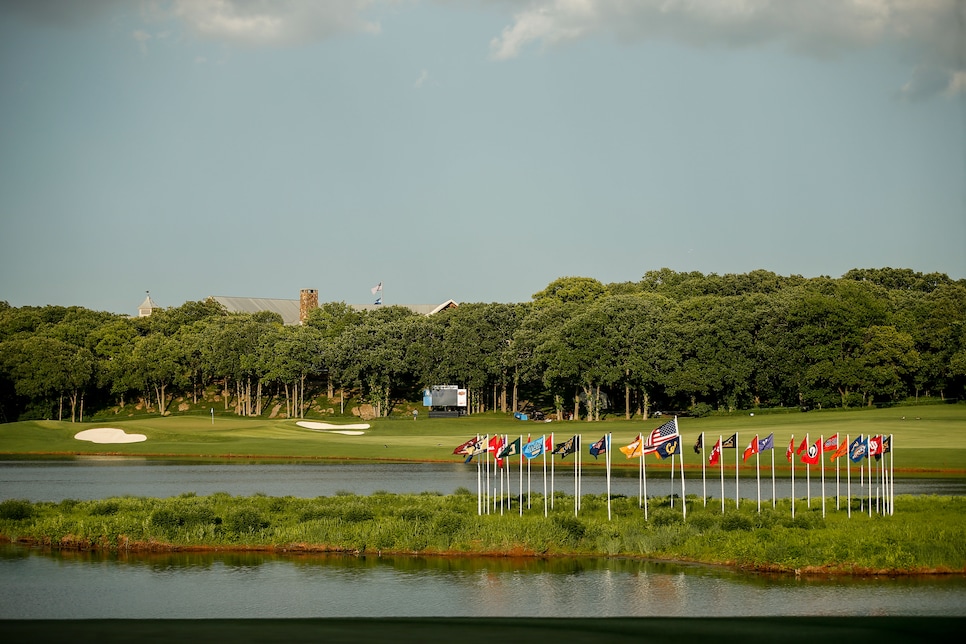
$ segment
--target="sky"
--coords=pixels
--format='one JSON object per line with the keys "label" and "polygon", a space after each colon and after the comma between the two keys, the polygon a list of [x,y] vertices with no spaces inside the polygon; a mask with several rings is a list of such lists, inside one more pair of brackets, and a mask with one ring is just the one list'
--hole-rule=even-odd
{"label": "sky", "polygon": [[53,304],[135,315],[146,291],[163,308],[216,295],[297,299],[300,289],[317,288],[322,302],[372,303],[371,288],[381,281],[383,304],[526,301],[558,277],[583,276],[606,282],[633,282],[657,268],[720,274],[767,270],[783,275],[839,277],[851,268],[895,267],[966,278],[966,0],[352,0],[321,2],[294,0],[0,0],[0,300],[16,306]]}

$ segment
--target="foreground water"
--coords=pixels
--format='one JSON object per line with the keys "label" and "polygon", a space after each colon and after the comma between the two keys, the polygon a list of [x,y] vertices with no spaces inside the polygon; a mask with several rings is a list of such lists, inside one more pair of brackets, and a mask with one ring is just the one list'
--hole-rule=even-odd
{"label": "foreground water", "polygon": [[[257,494],[311,498],[345,492],[366,495],[379,491],[404,494],[430,491],[449,495],[461,487],[476,491],[478,483],[477,467],[460,463],[372,464],[191,462],[124,457],[80,457],[69,460],[0,460],[0,499],[26,499],[32,501],[91,500],[123,495],[157,497],[169,497],[187,493],[207,495],[222,491],[239,497]],[[895,480],[895,494],[966,495],[966,479],[900,479]],[[703,482],[700,472],[687,472],[685,493],[721,499],[722,484],[713,472]],[[772,483],[769,472],[763,470],[760,486],[755,479],[742,478],[738,486],[739,497],[751,499],[772,499]],[[672,482],[666,470],[647,474],[647,495],[656,496],[681,493],[679,477]],[[616,472],[611,481],[611,493],[637,497],[642,486],[635,470]],[[547,473],[547,488],[574,494],[573,468],[567,464]],[[605,494],[607,487],[603,471],[585,471],[580,490],[585,494]],[[834,471],[826,472],[825,497],[848,494],[846,471],[839,472],[838,488]],[[795,497],[820,496],[823,490],[818,472],[813,474],[810,489],[803,477],[795,480]],[[543,468],[535,467],[523,474],[523,488],[539,494],[544,491]],[[868,478],[860,479],[857,467],[852,473],[852,494],[869,496]],[[781,478],[775,482],[775,498],[791,497],[791,480]],[[724,498],[735,499],[735,480],[730,477],[724,480]],[[512,470],[509,485],[512,494],[520,492],[520,471]],[[500,490],[499,479],[490,477],[489,488]]]}
{"label": "foreground water", "polygon": [[741,573],[716,567],[646,562],[632,559],[572,558],[548,560],[526,559],[316,556],[280,556],[256,554],[172,554],[129,557],[82,553],[50,553],[9,545],[0,547],[0,613],[1,619],[368,617],[494,616],[545,617],[666,617],[907,615],[912,616],[966,616],[966,581],[962,577],[819,579]]}

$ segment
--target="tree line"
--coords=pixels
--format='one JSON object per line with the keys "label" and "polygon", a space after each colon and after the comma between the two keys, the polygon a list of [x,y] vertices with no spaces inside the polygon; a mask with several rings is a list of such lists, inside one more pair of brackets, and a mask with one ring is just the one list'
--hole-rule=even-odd
{"label": "tree line", "polygon": [[764,407],[823,408],[897,403],[912,397],[962,398],[966,384],[966,281],[904,269],[854,269],[839,278],[782,276],[767,271],[722,275],[664,269],[647,272],[640,281],[608,284],[586,277],[560,277],[524,303],[467,303],[427,317],[395,305],[361,312],[342,302],[322,303],[301,326],[284,326],[277,313],[229,313],[214,301],[189,302],[140,319],[73,306],[15,307],[0,301],[0,421],[43,418],[83,419],[85,412],[137,401],[164,415],[176,396],[197,402],[217,390],[225,407],[243,415],[262,416],[269,405],[284,406],[286,417],[302,417],[314,399],[344,395],[371,405],[377,415],[388,415],[401,404],[419,401],[422,389],[435,384],[458,384],[470,390],[470,411],[497,410],[510,412],[532,407],[554,414],[596,420],[607,414],[647,417],[658,409],[696,413]]}

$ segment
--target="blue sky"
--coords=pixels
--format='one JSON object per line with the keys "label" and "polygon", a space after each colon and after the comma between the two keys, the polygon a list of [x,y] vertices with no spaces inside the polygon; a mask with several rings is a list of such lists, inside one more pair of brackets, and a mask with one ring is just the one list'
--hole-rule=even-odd
{"label": "blue sky", "polygon": [[704,0],[358,1],[330,2],[231,0],[73,2],[6,0],[0,5],[0,297],[15,306],[57,304],[134,314],[147,289],[161,307],[214,295],[297,298],[300,288],[318,288],[321,301],[371,302],[370,288],[382,280],[384,303],[524,301],[558,277],[580,275],[608,282],[635,281],[659,267],[719,274],[765,269],[784,275],[839,276],[851,268],[899,267],[966,277],[966,6],[959,0]]}

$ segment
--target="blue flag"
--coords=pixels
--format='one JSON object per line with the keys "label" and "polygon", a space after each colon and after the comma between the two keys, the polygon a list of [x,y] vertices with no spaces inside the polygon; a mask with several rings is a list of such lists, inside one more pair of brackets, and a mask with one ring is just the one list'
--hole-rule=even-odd
{"label": "blue flag", "polygon": [[758,451],[761,452],[774,449],[774,435],[773,433],[764,439],[759,439],[758,444]]}
{"label": "blue flag", "polygon": [[545,437],[543,436],[527,443],[523,448],[523,454],[528,459],[532,459],[543,454],[544,453]]}
{"label": "blue flag", "polygon": [[851,461],[857,463],[867,456],[868,449],[867,438],[860,435],[850,444],[849,451],[849,457]]}
{"label": "blue flag", "polygon": [[676,454],[681,454],[681,441],[679,437],[661,443],[654,448],[655,454],[661,459],[669,457]]}
{"label": "blue flag", "polygon": [[607,452],[607,437],[606,435],[590,446],[589,453],[596,459],[599,454]]}

